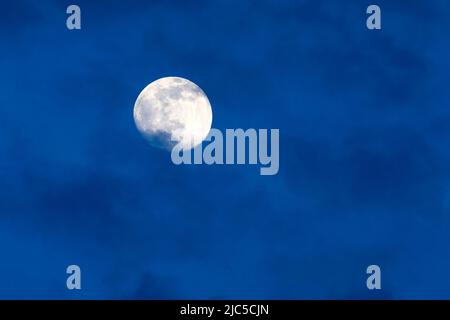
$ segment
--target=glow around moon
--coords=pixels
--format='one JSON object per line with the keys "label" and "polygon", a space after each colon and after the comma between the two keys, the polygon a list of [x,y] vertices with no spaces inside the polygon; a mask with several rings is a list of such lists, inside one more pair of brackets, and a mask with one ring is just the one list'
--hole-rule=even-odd
{"label": "glow around moon", "polygon": [[210,103],[205,93],[194,83],[186,79],[177,77],[166,77],[157,80],[149,84],[139,95],[134,106],[134,118],[137,128],[145,138],[149,140],[151,144],[155,146],[169,149],[178,143],[186,151],[200,144],[207,136],[211,128],[212,122],[212,112]]}

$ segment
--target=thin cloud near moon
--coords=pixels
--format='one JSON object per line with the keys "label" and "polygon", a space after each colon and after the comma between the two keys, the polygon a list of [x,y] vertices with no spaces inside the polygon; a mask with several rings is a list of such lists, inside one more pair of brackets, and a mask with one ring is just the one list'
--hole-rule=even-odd
{"label": "thin cloud near moon", "polygon": [[141,91],[134,105],[134,119],[137,128],[140,132],[152,145],[170,150],[174,145],[179,144],[185,150],[189,150],[198,145],[206,138],[211,128],[212,122],[212,111],[210,103],[206,95],[198,85],[186,79],[177,77],[166,77],[157,80],[151,83]]}

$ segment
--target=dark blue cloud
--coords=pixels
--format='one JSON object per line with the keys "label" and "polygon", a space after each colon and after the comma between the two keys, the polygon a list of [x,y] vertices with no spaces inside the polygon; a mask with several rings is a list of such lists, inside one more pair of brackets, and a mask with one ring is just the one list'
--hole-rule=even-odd
{"label": "dark blue cloud", "polygon": [[[372,33],[365,28],[367,1],[328,1],[138,1],[78,2],[82,10],[82,31],[69,31],[65,28],[66,4],[55,1],[34,2],[16,1],[2,6],[0,57],[1,108],[0,145],[0,272],[3,276],[0,298],[351,298],[448,298],[450,281],[446,278],[450,257],[447,251],[450,201],[449,176],[449,110],[448,15],[450,7],[445,1],[422,2],[378,1],[382,9],[383,29]],[[214,128],[280,128],[280,170],[277,176],[261,177],[257,166],[173,166],[168,153],[149,146],[134,127],[132,108],[137,95],[149,82],[164,76],[183,76],[198,84],[207,94],[212,104]],[[80,264],[83,274],[83,291],[76,293],[65,290],[65,268],[70,264]],[[376,294],[365,289],[366,266],[379,263],[383,273],[383,291]]]}

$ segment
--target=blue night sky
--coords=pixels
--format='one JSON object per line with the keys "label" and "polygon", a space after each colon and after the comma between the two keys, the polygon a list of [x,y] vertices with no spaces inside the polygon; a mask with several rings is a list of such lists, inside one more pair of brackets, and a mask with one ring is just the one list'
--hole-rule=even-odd
{"label": "blue night sky", "polygon": [[[115,299],[270,299],[361,299],[450,298],[450,63],[450,5],[448,1],[337,0],[253,1],[75,1],[81,7],[82,30],[69,32],[66,27],[68,1],[7,1],[0,6],[0,298]],[[230,166],[174,166],[168,152],[150,146],[137,131],[133,119],[133,105],[139,93],[149,83],[166,75],[188,78],[203,89],[212,104],[214,128],[280,128],[280,169],[277,176],[259,176],[259,165]],[[366,27],[366,7],[377,3],[382,9],[382,31],[369,31]],[[366,290],[366,268],[375,263],[382,269],[382,291]],[[82,291],[66,290],[67,265],[78,264],[82,271]]]}

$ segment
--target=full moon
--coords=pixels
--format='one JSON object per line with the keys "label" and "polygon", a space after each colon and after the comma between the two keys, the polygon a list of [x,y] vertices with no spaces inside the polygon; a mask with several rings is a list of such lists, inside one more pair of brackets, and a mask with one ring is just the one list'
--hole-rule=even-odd
{"label": "full moon", "polygon": [[151,83],[141,91],[134,105],[134,118],[136,126],[139,131],[152,145],[163,148],[169,149],[178,144],[184,150],[189,150],[200,144],[207,136],[211,128],[212,120],[212,111],[210,103],[206,95],[198,85],[186,79],[177,77],[166,77],[157,80]]}

